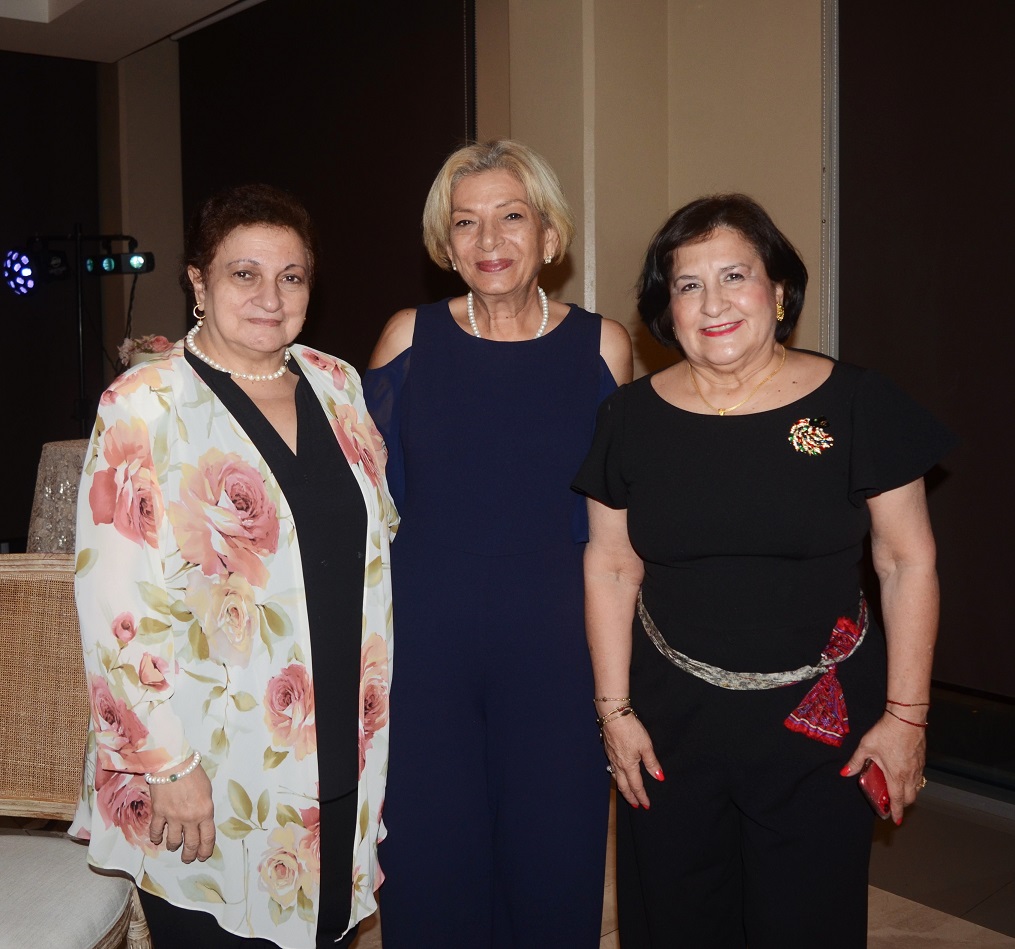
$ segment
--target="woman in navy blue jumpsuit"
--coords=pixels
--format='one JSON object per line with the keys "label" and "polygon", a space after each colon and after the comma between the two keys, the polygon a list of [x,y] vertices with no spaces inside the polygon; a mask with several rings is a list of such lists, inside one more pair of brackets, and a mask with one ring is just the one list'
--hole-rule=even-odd
{"label": "woman in navy blue jumpsuit", "polygon": [[402,518],[392,569],[399,673],[391,688],[392,748],[384,816],[389,835],[379,854],[386,879],[381,895],[385,949],[599,946],[609,784],[594,720],[592,680],[583,619],[582,557],[588,529],[582,501],[569,486],[591,442],[598,404],[631,374],[631,343],[622,327],[579,308],[548,300],[537,284],[542,265],[563,257],[574,229],[554,174],[540,157],[515,142],[495,142],[459,150],[450,157],[433,185],[424,217],[424,238],[436,263],[461,273],[469,294],[396,314],[386,327],[365,378],[366,397],[389,450],[388,475]]}

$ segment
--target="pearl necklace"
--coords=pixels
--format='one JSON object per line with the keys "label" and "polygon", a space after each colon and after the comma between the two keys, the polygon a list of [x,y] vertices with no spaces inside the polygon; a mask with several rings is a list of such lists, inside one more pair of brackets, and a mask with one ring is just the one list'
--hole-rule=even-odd
{"label": "pearl necklace", "polygon": [[285,349],[283,363],[281,367],[273,373],[263,374],[249,374],[230,370],[216,362],[204,353],[196,344],[195,337],[200,328],[195,326],[188,333],[186,337],[187,346],[194,355],[213,368],[221,372],[227,373],[232,377],[254,382],[263,382],[270,381],[280,378],[286,373],[291,354],[288,348]]}
{"label": "pearl necklace", "polygon": [[749,393],[747,397],[734,405],[726,408],[716,407],[706,400],[699,387],[693,366],[688,362],[692,382],[699,397],[705,405],[722,416],[744,405],[753,398],[755,394],[781,370],[786,360],[787,349],[782,346],[782,358],[777,368],[767,376]]}
{"label": "pearl necklace", "polygon": [[[547,296],[542,288],[536,287],[540,301],[542,312],[542,320],[534,338],[538,338],[542,336],[548,324],[549,314],[549,305]],[[482,338],[475,318],[474,307],[473,293],[471,289],[467,295],[467,313],[468,319],[473,335],[477,338]]]}

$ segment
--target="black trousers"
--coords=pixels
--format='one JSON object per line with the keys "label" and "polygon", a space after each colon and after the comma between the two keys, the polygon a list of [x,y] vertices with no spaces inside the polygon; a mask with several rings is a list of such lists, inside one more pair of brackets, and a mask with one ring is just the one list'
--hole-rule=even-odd
{"label": "black trousers", "polygon": [[618,795],[617,803],[619,928],[623,949],[672,949],[673,945],[702,949],[777,949],[819,945],[824,949],[861,949],[867,944],[867,873],[874,817],[853,780],[838,776],[839,760],[786,780],[781,764],[755,764],[739,777],[715,763],[692,774],[663,759],[665,784],[646,779],[652,808],[636,811]]}
{"label": "black trousers", "polygon": [[[318,905],[317,947],[348,946],[355,940],[357,926],[350,930],[340,942],[335,943],[348,922],[351,904],[351,858],[357,795],[355,791],[336,800],[321,804],[321,894]],[[151,894],[138,890],[152,937],[153,949],[277,949],[277,944],[269,939],[241,937],[222,929],[213,915],[199,910],[179,907]]]}
{"label": "black trousers", "polygon": [[868,867],[874,817],[855,780],[838,774],[862,736],[880,716],[884,703],[884,645],[872,628],[861,649],[837,670],[847,702],[850,730],[840,748],[827,745],[784,728],[783,719],[801,701],[815,682],[762,691],[730,691],[705,683],[670,664],[643,635],[633,641],[631,699],[651,737],[665,775],[664,783],[645,776],[651,808],[635,810],[618,795],[617,840],[618,920],[622,949],[744,949],[820,946],[824,949],[863,949],[866,945]]}

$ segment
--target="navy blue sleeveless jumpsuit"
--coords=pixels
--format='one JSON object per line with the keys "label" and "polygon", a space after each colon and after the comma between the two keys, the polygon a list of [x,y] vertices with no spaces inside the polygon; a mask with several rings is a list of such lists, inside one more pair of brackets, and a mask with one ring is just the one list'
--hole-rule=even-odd
{"label": "navy blue sleeveless jumpsuit", "polygon": [[384,819],[389,835],[379,850],[382,869],[381,912],[385,949],[521,949],[598,947],[601,921],[609,783],[594,721],[593,686],[583,620],[582,558],[587,532],[584,503],[569,487],[591,443],[598,403],[615,385],[599,353],[601,319],[574,306],[559,326],[538,340],[503,342],[476,338],[460,329],[445,301],[418,308],[412,347],[364,379],[368,405],[389,446],[388,476],[402,519],[393,551],[395,654],[391,700],[391,754]]}

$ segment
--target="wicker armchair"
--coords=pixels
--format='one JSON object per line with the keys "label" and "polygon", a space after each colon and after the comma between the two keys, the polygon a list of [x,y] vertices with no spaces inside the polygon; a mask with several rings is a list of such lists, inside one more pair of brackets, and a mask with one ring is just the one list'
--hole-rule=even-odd
{"label": "wicker armchair", "polygon": [[[0,814],[14,817],[71,820],[79,795],[89,710],[74,597],[73,554],[0,554]],[[18,821],[5,821],[0,837],[0,949],[150,949],[150,939],[132,879],[97,872],[88,867],[86,848],[60,832],[17,826]]]}

